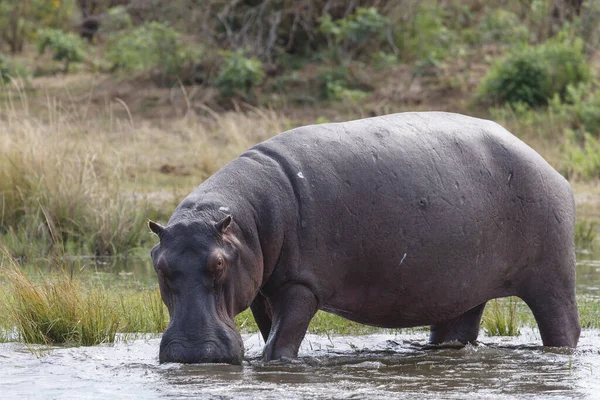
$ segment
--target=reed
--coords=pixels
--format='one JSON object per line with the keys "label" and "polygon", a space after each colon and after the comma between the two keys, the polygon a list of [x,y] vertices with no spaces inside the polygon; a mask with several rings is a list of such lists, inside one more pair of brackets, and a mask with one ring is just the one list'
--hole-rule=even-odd
{"label": "reed", "polygon": [[514,297],[510,297],[506,299],[494,299],[489,302],[484,312],[482,320],[482,326],[485,332],[489,336],[516,336],[520,335],[521,319],[518,310],[518,299]]}

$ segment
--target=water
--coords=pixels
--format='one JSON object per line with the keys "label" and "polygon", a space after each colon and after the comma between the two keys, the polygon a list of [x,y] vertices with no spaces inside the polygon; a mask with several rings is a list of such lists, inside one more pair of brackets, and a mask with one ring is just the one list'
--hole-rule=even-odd
{"label": "water", "polygon": [[[244,335],[246,360],[242,366],[218,365],[158,365],[159,337],[116,342],[110,345],[77,348],[28,346],[18,343],[0,343],[0,399],[42,398],[46,399],[123,398],[262,398],[266,399],[297,398],[430,398],[434,399],[463,398],[501,399],[528,398],[600,398],[600,329],[584,329],[578,347],[575,351],[542,348],[537,328],[521,328],[521,336],[514,338],[487,337],[481,331],[479,345],[456,349],[426,349],[428,332],[331,337],[308,335],[301,346],[299,359],[284,363],[262,363],[260,356],[264,344],[259,334]],[[146,260],[134,260],[127,263],[85,262],[86,268],[102,277],[117,282],[133,282],[154,283],[154,272]],[[595,298],[600,295],[600,258],[598,254],[580,253],[578,257],[578,293]]]}
{"label": "water", "polygon": [[144,339],[102,346],[71,348],[56,348],[41,357],[34,355],[21,343],[0,344],[0,384],[3,398],[81,399],[86,398],[147,398],[180,397],[285,399],[292,398],[466,398],[504,399],[537,397],[552,398],[594,398],[600,395],[600,330],[584,330],[579,347],[573,352],[550,350],[536,346],[541,342],[533,330],[519,337],[508,340],[482,337],[482,344],[459,349],[424,350],[427,333],[388,335],[384,334],[353,337],[341,336],[329,339],[322,336],[308,335],[302,346],[299,359],[286,363],[264,363],[259,359],[263,343],[257,334],[244,335],[247,361],[241,366],[219,365],[159,365],[157,360],[158,338]]}

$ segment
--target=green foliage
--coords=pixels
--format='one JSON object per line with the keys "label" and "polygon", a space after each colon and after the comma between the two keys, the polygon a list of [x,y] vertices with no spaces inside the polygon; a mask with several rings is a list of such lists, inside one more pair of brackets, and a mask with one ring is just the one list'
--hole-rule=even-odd
{"label": "green foliage", "polygon": [[568,129],[566,142],[564,146],[564,151],[566,158],[564,168],[569,179],[577,178],[592,179],[598,179],[600,176],[600,143],[598,139],[587,133],[582,134]]}
{"label": "green foliage", "polygon": [[38,31],[38,52],[41,56],[48,48],[53,54],[53,59],[57,61],[64,61],[65,65],[64,72],[68,72],[69,66],[71,63],[83,61],[85,56],[85,44],[79,36],[73,33],[67,33],[57,29],[48,28]]}
{"label": "green foliage", "polygon": [[108,48],[107,56],[116,69],[129,72],[147,72],[152,74],[160,84],[170,84],[179,79],[186,81],[190,77],[186,75],[186,69],[200,60],[200,50],[196,47],[188,45],[181,39],[181,34],[165,23],[155,22],[149,22],[134,29],[130,32],[120,35],[111,41]]}
{"label": "green foliage", "polygon": [[583,43],[580,39],[568,40],[555,39],[538,46],[521,46],[493,64],[480,85],[478,96],[480,102],[489,104],[514,103],[522,102],[532,106],[537,106],[545,104],[556,94],[564,98],[569,84],[575,84],[589,80],[590,75],[589,68],[583,52]]}
{"label": "green foliage", "polygon": [[517,15],[509,11],[502,9],[494,9],[486,12],[483,19],[479,25],[480,40],[487,43],[495,42],[512,45],[521,42],[526,42],[529,37],[529,32],[527,27],[522,23]]}
{"label": "green foliage", "polygon": [[119,6],[111,8],[107,11],[108,17],[106,18],[106,22],[101,23],[100,29],[107,32],[114,32],[120,30],[127,29],[132,27],[132,22],[131,18],[129,14],[124,6]]}
{"label": "green foliage", "polygon": [[27,77],[27,72],[25,66],[19,63],[7,56],[0,54],[0,87],[4,84],[8,83],[12,78]]}
{"label": "green foliage", "polygon": [[598,222],[593,220],[586,219],[576,221],[575,228],[575,244],[578,249],[591,249],[594,247],[594,243],[598,234],[597,230]]}
{"label": "green foliage", "polygon": [[424,60],[430,64],[434,64],[448,57],[453,51],[458,41],[458,36],[456,32],[445,26],[445,10],[437,4],[439,2],[423,1],[417,4],[416,10],[410,18],[402,19],[395,22],[392,27],[394,40],[399,49],[398,53],[406,59]]}
{"label": "green foliage", "polygon": [[564,100],[557,95],[550,101],[550,108],[553,113],[560,116],[565,120],[569,122],[571,128],[578,131],[585,131],[597,137],[600,136],[600,91],[594,84],[586,83],[582,83],[575,85],[567,85],[566,94]]}
{"label": "green foliage", "polygon": [[588,296],[578,296],[577,301],[579,311],[581,327],[585,329],[598,329],[600,326],[600,302],[598,297]]}
{"label": "green foliage", "polygon": [[376,7],[364,8],[359,7],[351,14],[344,18],[333,20],[330,14],[326,13],[319,18],[319,29],[321,33],[325,34],[328,39],[329,45],[337,56],[352,58],[354,54],[360,51],[362,45],[369,41],[370,48],[373,49],[373,42],[381,39],[389,22],[389,20],[380,14]]}
{"label": "green foliage", "polygon": [[356,102],[363,99],[368,96],[368,93],[357,89],[351,89],[346,87],[343,81],[335,80],[331,81],[327,81],[325,84],[325,95],[327,99],[332,100],[345,100],[353,102]]}
{"label": "green foliage", "polygon": [[255,58],[247,57],[243,51],[237,51],[233,52],[222,52],[225,59],[223,64],[214,83],[216,87],[220,90],[221,94],[228,97],[236,94],[244,96],[247,95],[251,88],[262,83],[264,76],[263,66],[261,61]]}
{"label": "green foliage", "polygon": [[348,68],[344,67],[339,67],[326,70],[320,74],[318,79],[322,88],[322,97],[328,100],[340,101],[341,100],[355,102],[363,99],[369,94],[364,91],[351,85],[353,81]]}
{"label": "green foliage", "polygon": [[30,0],[26,1],[6,0],[0,0],[0,38],[4,39],[8,44],[12,53],[22,52],[25,41],[33,39],[36,31],[39,27],[65,29],[69,27],[75,4],[75,0]]}

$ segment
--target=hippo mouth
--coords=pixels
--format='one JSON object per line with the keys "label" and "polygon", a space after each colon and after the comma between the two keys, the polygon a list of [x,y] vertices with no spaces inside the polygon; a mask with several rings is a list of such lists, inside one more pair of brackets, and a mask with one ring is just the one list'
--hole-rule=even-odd
{"label": "hippo mouth", "polygon": [[159,355],[159,363],[182,363],[186,364],[207,363],[221,363],[238,365],[241,364],[243,357],[243,347],[235,348],[239,346],[225,346],[217,341],[211,340],[194,343],[187,341],[177,339],[161,340]]}

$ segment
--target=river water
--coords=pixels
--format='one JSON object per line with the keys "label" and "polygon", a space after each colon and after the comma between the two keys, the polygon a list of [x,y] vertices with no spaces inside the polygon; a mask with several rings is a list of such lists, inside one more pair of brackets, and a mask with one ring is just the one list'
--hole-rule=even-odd
{"label": "river water", "polygon": [[[262,398],[266,399],[297,398],[430,398],[434,399],[463,398],[499,399],[530,398],[600,398],[600,329],[584,329],[577,349],[573,351],[542,348],[537,328],[521,328],[521,336],[508,338],[488,337],[481,331],[479,345],[456,349],[430,349],[426,347],[428,333],[423,331],[355,336],[328,336],[307,335],[301,347],[299,359],[284,363],[263,363],[259,357],[264,344],[259,334],[243,334],[247,358],[242,366],[216,365],[158,365],[159,336],[119,341],[114,344],[89,347],[55,347],[29,346],[19,343],[0,343],[0,399],[167,398]],[[600,263],[597,255],[580,254],[578,268],[578,293],[597,299],[600,294]],[[137,279],[147,272],[137,271]]]}

